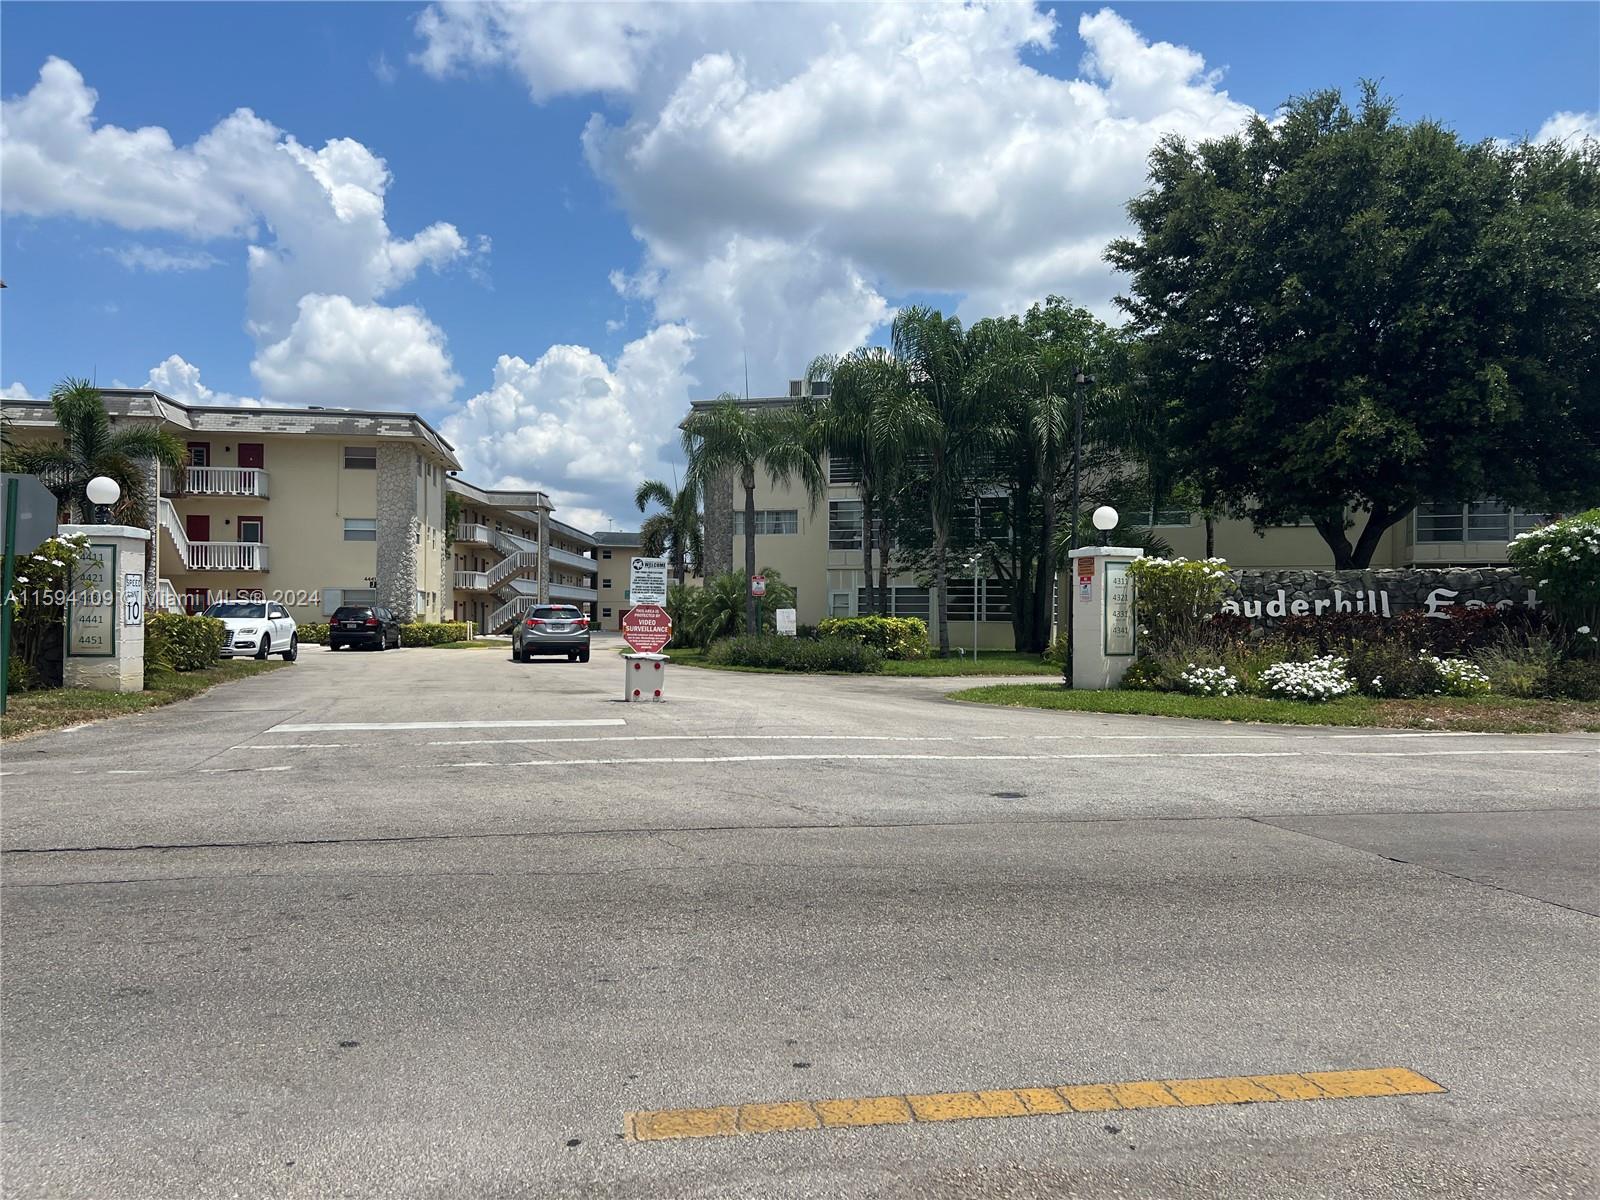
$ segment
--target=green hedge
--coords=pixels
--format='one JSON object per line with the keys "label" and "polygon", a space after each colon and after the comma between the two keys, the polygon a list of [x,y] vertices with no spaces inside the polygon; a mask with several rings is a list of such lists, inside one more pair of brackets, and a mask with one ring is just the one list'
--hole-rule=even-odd
{"label": "green hedge", "polygon": [[824,618],[816,628],[821,638],[851,638],[891,659],[917,659],[925,657],[929,651],[927,623],[918,617],[861,616],[842,618]]}
{"label": "green hedge", "polygon": [[164,669],[182,672],[198,670],[214,665],[223,650],[225,625],[221,620],[202,616],[155,612],[147,615],[145,622],[145,654],[147,666],[157,670]]}
{"label": "green hedge", "polygon": [[327,645],[329,628],[328,623],[299,623],[297,627],[296,635],[299,641],[304,644],[310,644]]}
{"label": "green hedge", "polygon": [[812,641],[774,634],[744,635],[716,641],[706,652],[706,660],[715,665],[773,668],[799,672],[827,672],[871,673],[881,669],[882,657],[876,650],[852,638],[826,637]]}
{"label": "green hedge", "polygon": [[471,640],[474,635],[473,626],[467,622],[455,622],[433,623],[416,622],[402,625],[401,629],[403,645],[417,647],[432,646],[450,642]]}

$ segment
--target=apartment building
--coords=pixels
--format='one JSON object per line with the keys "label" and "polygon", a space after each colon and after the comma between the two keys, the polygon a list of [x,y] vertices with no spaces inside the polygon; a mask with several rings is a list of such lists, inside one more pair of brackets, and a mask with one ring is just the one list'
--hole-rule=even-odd
{"label": "apartment building", "polygon": [[615,631],[621,628],[621,618],[632,606],[629,594],[632,558],[642,553],[638,531],[607,531],[594,533],[599,570],[598,575],[599,608],[598,621],[601,628]]}
{"label": "apartment building", "polygon": [[[188,465],[177,471],[150,469],[148,490],[153,502],[144,524],[153,532],[146,584],[153,606],[196,611],[224,596],[272,598],[284,603],[298,622],[320,622],[342,603],[381,603],[410,618],[438,620],[451,606],[443,500],[449,472],[460,469],[452,447],[423,418],[409,413],[328,408],[279,408],[187,405],[148,389],[103,389],[101,395],[114,426],[147,425],[163,428],[188,447]],[[19,442],[59,440],[60,432],[46,401],[8,400],[3,404],[9,435]]]}
{"label": "apartment building", "polygon": [[[777,570],[797,591],[797,621],[810,625],[829,615],[856,615],[865,608],[858,467],[847,459],[825,458],[826,497],[815,508],[799,485],[773,487],[758,471],[756,493],[756,543],[758,568]],[[1524,511],[1493,502],[1449,500],[1423,505],[1385,533],[1373,557],[1373,567],[1504,565],[1511,536],[1547,521],[1547,514]],[[1247,520],[1224,519],[1213,523],[1214,553],[1235,566],[1257,568],[1330,568],[1330,550],[1310,523],[1254,531]],[[1013,643],[1009,594],[1001,580],[974,577],[953,563],[949,602],[951,645],[1009,648]],[[743,568],[743,492],[729,475],[707,488],[704,501],[707,573]],[[1200,513],[1179,507],[1161,507],[1130,515],[1171,545],[1175,554],[1193,558],[1205,557],[1205,523]],[[889,611],[934,621],[938,610],[931,589],[911,575],[899,574],[890,577]],[[753,406],[785,406],[809,395],[805,382],[792,381],[788,396],[753,397],[741,402]],[[714,404],[715,400],[693,401],[695,410]]]}
{"label": "apartment building", "polygon": [[449,507],[459,511],[452,548],[453,619],[471,622],[479,633],[497,634],[509,631],[534,603],[574,603],[596,619],[595,537],[553,518],[550,498],[542,491],[498,491],[483,489],[454,476],[445,485],[455,499]]}

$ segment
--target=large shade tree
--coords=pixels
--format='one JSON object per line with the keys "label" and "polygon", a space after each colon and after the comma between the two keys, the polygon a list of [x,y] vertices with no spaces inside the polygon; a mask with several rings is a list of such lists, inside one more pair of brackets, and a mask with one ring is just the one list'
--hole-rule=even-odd
{"label": "large shade tree", "polygon": [[1149,189],[1128,204],[1136,233],[1111,244],[1106,257],[1130,276],[1129,295],[1119,300],[1145,344],[1141,363],[1152,393],[1164,397],[1168,464],[1203,496],[1264,526],[1309,518],[1342,568],[1368,566],[1384,532],[1424,500],[1496,498],[1523,506],[1561,508],[1594,496],[1600,481],[1600,145],[1469,145],[1435,122],[1404,123],[1370,83],[1352,108],[1333,90],[1295,99],[1274,123],[1257,119],[1236,135],[1194,145],[1169,137],[1151,153]]}
{"label": "large shade tree", "polygon": [[651,503],[657,504],[659,511],[648,516],[640,526],[640,542],[643,553],[652,557],[667,556],[678,584],[682,586],[691,567],[699,571],[703,558],[703,526],[699,506],[698,490],[688,482],[674,489],[660,480],[646,480],[636,489],[635,502],[640,512],[646,512]]}
{"label": "large shade tree", "polygon": [[[733,394],[725,393],[711,405],[693,412],[681,425],[682,445],[689,465],[685,484],[709,499],[715,494],[714,482],[730,473],[744,491],[744,551],[746,580],[756,575],[756,522],[755,489],[758,476],[764,472],[773,488],[798,482],[806,493],[814,510],[825,494],[814,419],[804,406],[763,408],[742,404]],[[753,593],[746,596],[746,632],[759,633],[759,606]]]}
{"label": "large shade tree", "polygon": [[57,498],[63,519],[86,519],[93,509],[85,491],[90,480],[102,475],[118,483],[122,493],[112,515],[125,524],[145,525],[151,497],[147,476],[149,461],[174,470],[182,467],[187,453],[183,444],[166,431],[145,424],[115,429],[98,388],[85,379],[67,378],[56,384],[48,397],[61,436],[60,443],[9,445],[3,452],[4,469],[9,472],[36,475]]}

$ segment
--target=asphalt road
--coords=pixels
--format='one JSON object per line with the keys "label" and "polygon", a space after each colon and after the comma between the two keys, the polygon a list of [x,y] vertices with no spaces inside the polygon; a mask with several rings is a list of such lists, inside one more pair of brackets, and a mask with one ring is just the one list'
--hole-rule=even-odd
{"label": "asphalt road", "polygon": [[[671,669],[665,705],[622,705],[619,659],[517,665],[495,650],[328,654],[308,648],[297,665],[165,710],[5,745],[1,770],[0,1164],[5,1196],[153,1197],[1425,1196],[1588,1197],[1598,1191],[1600,739],[1474,736],[1261,727],[979,708],[944,701],[950,680],[795,678]],[[1406,1067],[1444,1086],[1443,1094],[1097,1112],[660,1141],[629,1140],[630,1111],[1369,1067]]]}

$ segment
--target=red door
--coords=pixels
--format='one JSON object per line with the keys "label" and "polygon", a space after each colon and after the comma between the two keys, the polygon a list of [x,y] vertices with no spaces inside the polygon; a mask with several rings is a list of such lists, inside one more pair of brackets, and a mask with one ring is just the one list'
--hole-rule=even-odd
{"label": "red door", "polygon": [[192,615],[202,612],[208,605],[208,589],[202,588],[186,588],[184,593],[183,604],[186,611]]}
{"label": "red door", "polygon": [[238,447],[238,466],[246,468],[262,468],[264,464],[264,445],[260,443],[240,443]]}
{"label": "red door", "polygon": [[194,542],[198,541],[202,542],[210,540],[210,534],[209,515],[197,514],[186,514],[185,519],[185,532],[189,541]]}

